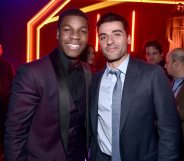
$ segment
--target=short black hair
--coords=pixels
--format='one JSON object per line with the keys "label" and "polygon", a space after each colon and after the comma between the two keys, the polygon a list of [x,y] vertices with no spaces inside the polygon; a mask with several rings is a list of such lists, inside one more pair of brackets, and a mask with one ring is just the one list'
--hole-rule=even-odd
{"label": "short black hair", "polygon": [[163,49],[161,43],[159,41],[155,40],[149,40],[145,42],[144,45],[144,49],[145,51],[147,47],[151,47],[152,46],[156,48],[159,52],[161,55],[163,53]]}
{"label": "short black hair", "polygon": [[86,21],[88,21],[88,17],[87,16],[84,12],[79,9],[75,8],[70,8],[72,9],[69,9],[61,13],[59,17],[57,27],[59,31],[60,28],[64,17],[69,16],[78,16],[82,17],[86,19]]}
{"label": "short black hair", "polygon": [[101,16],[101,17],[97,23],[96,25],[98,30],[98,28],[99,28],[101,24],[108,22],[119,21],[123,24],[124,28],[124,31],[125,29],[127,35],[130,34],[129,25],[126,19],[120,15],[119,15],[115,13],[109,12],[105,14]]}

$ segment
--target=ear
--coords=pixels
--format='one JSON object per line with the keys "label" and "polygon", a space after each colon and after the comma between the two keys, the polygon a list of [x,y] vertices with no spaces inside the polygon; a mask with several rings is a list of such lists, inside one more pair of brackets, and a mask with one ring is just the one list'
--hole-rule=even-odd
{"label": "ear", "polygon": [[59,38],[59,31],[57,30],[56,37],[57,41]]}
{"label": "ear", "polygon": [[127,41],[128,45],[129,43],[130,45],[132,40],[130,35],[128,35]]}

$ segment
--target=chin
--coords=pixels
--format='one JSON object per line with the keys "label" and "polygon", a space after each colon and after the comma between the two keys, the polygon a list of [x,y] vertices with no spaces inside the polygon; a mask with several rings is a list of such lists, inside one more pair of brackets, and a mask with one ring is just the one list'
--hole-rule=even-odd
{"label": "chin", "polygon": [[69,54],[71,55],[66,55],[71,59],[75,59],[79,58],[80,54]]}

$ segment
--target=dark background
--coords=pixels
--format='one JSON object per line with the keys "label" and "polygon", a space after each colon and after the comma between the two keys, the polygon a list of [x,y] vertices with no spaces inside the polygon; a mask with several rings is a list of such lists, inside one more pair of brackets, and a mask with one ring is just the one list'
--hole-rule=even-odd
{"label": "dark background", "polygon": [[[90,27],[89,42],[95,45],[95,29],[96,17],[97,13],[103,14],[104,13],[110,11],[118,13],[125,17],[129,22],[131,27],[131,18],[132,10],[136,10],[135,47],[135,51],[134,56],[141,58],[145,57],[144,56],[144,52],[142,48],[145,40],[151,39],[155,39],[159,40],[162,44],[164,49],[164,53],[168,53],[168,47],[169,45],[166,36],[166,32],[167,22],[173,11],[174,11],[175,5],[167,4],[140,3],[139,3],[128,2],[130,3],[124,3],[99,10],[87,13],[90,21]],[[16,69],[20,64],[27,62],[26,61],[26,28],[27,22],[47,4],[50,0],[0,0],[0,41],[3,45],[4,51],[4,58],[12,62]],[[48,54],[53,48],[57,47],[56,33],[56,29],[57,23],[55,22],[44,26],[41,30],[41,36],[40,53],[41,57]],[[63,10],[71,7],[75,7],[80,8],[93,3],[98,2],[95,0],[71,0],[67,6]]]}

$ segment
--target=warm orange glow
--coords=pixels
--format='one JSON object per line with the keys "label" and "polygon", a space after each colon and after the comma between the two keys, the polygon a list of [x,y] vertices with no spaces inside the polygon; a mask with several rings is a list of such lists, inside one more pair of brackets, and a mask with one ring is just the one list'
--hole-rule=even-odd
{"label": "warm orange glow", "polygon": [[[97,30],[96,31],[96,36],[95,47],[95,51],[98,52],[98,42],[99,42]],[[98,12],[97,17],[97,22],[100,18],[100,14]]]}
{"label": "warm orange glow", "polygon": [[26,62],[29,62],[33,60],[33,52],[34,50],[33,47],[34,49],[33,44],[34,41],[33,38],[34,33],[33,28],[35,23],[38,22],[39,17],[44,14],[47,9],[54,4],[55,0],[52,0],[42,9],[29,21],[28,20],[27,27],[27,49],[26,54],[27,52],[26,58]]}
{"label": "warm orange glow", "polygon": [[135,31],[135,10],[133,10],[132,13],[132,30],[131,39],[132,37],[131,42],[131,52],[135,51],[134,50],[134,45]]}
{"label": "warm orange glow", "polygon": [[56,15],[60,10],[70,2],[70,0],[67,0],[64,2],[54,10],[54,12],[50,15],[39,25],[38,26],[36,29],[36,59],[39,59],[40,57],[40,30],[44,25],[48,23],[49,19],[50,19]]}
{"label": "warm orange glow", "polygon": [[[148,3],[153,3],[168,4],[174,4],[183,3],[183,1],[179,0],[181,1],[175,0],[115,0],[118,2],[133,2]],[[111,0],[107,0],[107,2],[109,1],[113,1]]]}
{"label": "warm orange glow", "polygon": [[[115,5],[122,3],[123,2],[109,1],[103,1],[105,2],[101,2],[90,5],[79,9],[86,13],[89,12],[90,12],[104,8]],[[57,21],[58,20],[58,16],[57,16],[50,18],[47,22],[47,23],[51,23]]]}
{"label": "warm orange glow", "polygon": [[[26,61],[29,62],[35,59],[37,59],[39,58],[40,46],[40,29],[46,24],[57,21],[58,17],[58,16],[53,17],[57,12],[63,8],[71,0],[67,0],[63,1],[61,5],[59,5],[61,3],[61,0],[51,0],[48,4],[35,15],[27,24],[27,48],[26,53],[27,53],[26,57]],[[157,3],[170,4],[174,4],[183,3],[183,1],[171,0],[146,0],[118,0],[114,1],[110,0],[104,0],[104,1],[94,4],[81,8],[81,10],[85,12],[89,12],[101,9],[107,7],[115,5],[126,2],[132,2],[151,3]],[[131,51],[134,50],[134,32],[132,32],[132,40]],[[98,37],[96,34],[96,38],[95,51],[98,51]],[[46,20],[42,21],[46,15],[52,11],[54,11]],[[54,9],[58,6],[58,5],[60,6],[56,9]],[[34,54],[35,52],[36,54],[36,56],[34,56]],[[35,27],[36,27],[36,31],[35,32]],[[38,24],[39,24],[37,27],[36,26]],[[60,7],[62,6],[63,4],[63,7]],[[36,42],[36,44],[33,43]],[[135,24],[135,19],[134,22]],[[40,22],[41,20],[41,23],[38,22]],[[36,37],[35,35],[36,33]],[[36,48],[36,52],[35,51]]]}

